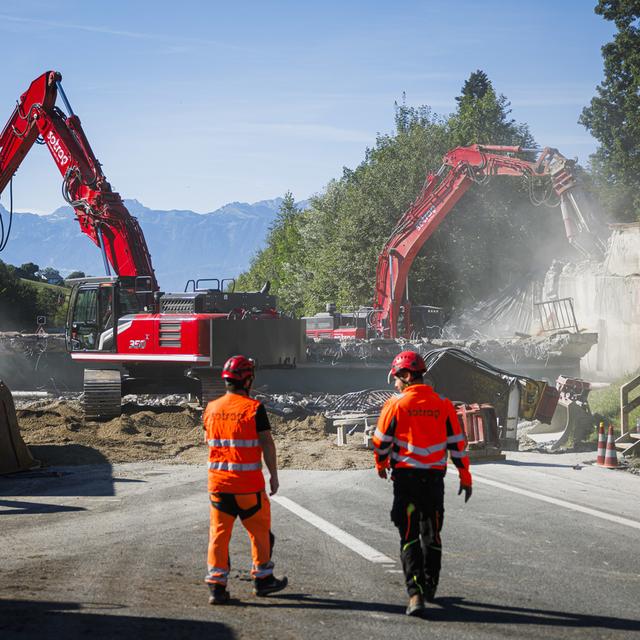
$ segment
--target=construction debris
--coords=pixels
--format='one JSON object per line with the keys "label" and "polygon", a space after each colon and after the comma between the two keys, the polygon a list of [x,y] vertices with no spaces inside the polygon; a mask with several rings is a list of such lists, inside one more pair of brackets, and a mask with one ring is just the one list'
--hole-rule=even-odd
{"label": "construction debris", "polygon": [[588,402],[588,395],[591,389],[591,384],[584,380],[560,376],[555,384],[560,396],[550,424],[539,423],[528,430],[527,437],[538,445],[542,446],[551,451],[570,449],[583,442],[594,429],[594,420]]}
{"label": "construction debris", "polygon": [[422,339],[416,340],[390,339],[361,340],[350,338],[329,338],[309,339],[307,345],[307,357],[309,362],[327,363],[334,365],[345,363],[388,363],[398,352],[407,349],[414,350],[424,356],[434,350],[446,347],[454,347],[468,352],[473,356],[486,360],[499,367],[508,368],[536,367],[550,369],[555,379],[555,368],[559,368],[563,373],[574,375],[579,369],[579,361],[597,342],[597,333],[570,333],[565,331],[549,335],[506,338],[500,339],[479,336],[468,339]]}
{"label": "construction debris", "polygon": [[[125,402],[121,416],[105,421],[86,420],[78,396],[72,399],[64,399],[21,401],[17,414],[24,440],[35,456],[47,465],[75,465],[132,462],[147,460],[169,460],[177,463],[206,464],[208,450],[203,439],[201,410],[184,395],[164,398],[147,396],[135,398],[142,404]],[[370,468],[373,464],[373,456],[363,445],[361,436],[347,436],[345,446],[338,448],[334,441],[336,437],[326,434],[326,419],[320,413],[307,415],[303,418],[282,417],[270,411],[270,420],[278,452],[279,467],[297,469],[343,469]]]}

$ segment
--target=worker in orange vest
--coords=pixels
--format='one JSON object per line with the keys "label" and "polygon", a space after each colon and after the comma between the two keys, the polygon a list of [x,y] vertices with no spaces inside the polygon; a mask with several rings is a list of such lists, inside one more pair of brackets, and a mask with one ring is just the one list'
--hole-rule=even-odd
{"label": "worker in orange vest", "polygon": [[383,407],[373,439],[376,469],[380,478],[385,478],[390,467],[394,494],[391,518],[399,530],[401,541],[401,559],[409,600],[406,615],[421,616],[425,608],[424,599],[431,603],[435,598],[441,566],[442,545],[440,536],[444,514],[444,477],[446,472],[448,452],[458,470],[460,481],[458,496],[464,491],[466,503],[472,495],[472,483],[468,457],[465,450],[466,442],[452,403],[436,394],[432,387],[424,383],[425,363],[420,355],[411,351],[403,351],[394,358],[389,375],[395,378],[395,388],[401,395],[389,399]]}
{"label": "worker in orange vest", "polygon": [[226,587],[229,570],[229,544],[235,519],[239,517],[250,538],[253,560],[251,571],[256,595],[263,596],[285,589],[288,578],[277,579],[273,573],[272,555],[274,539],[271,529],[270,502],[266,493],[262,465],[263,456],[270,475],[270,495],[274,495],[279,488],[276,452],[265,407],[249,396],[255,373],[254,360],[238,355],[227,359],[222,372],[226,390],[225,395],[209,403],[203,415],[205,439],[209,447],[208,470],[208,489],[210,497],[210,530],[208,552],[208,570],[205,580],[210,590],[210,604],[224,604],[229,601],[230,595]]}

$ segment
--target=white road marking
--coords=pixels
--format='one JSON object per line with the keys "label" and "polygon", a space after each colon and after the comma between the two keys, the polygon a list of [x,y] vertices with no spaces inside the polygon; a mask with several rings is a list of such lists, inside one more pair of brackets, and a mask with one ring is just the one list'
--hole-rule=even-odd
{"label": "white road marking", "polygon": [[374,563],[389,563],[393,564],[394,560],[383,554],[364,542],[289,499],[283,496],[273,496],[271,499],[301,518],[306,521],[367,560]]}
{"label": "white road marking", "polygon": [[530,491],[485,478],[480,477],[475,472],[473,476],[475,482],[488,485],[532,498],[538,500],[596,517],[605,520],[640,530],[640,522],[579,505],[574,503]]}

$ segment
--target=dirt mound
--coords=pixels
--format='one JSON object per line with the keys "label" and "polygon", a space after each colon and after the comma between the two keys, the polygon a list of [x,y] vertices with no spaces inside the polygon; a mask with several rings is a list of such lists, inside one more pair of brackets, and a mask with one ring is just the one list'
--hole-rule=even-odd
{"label": "dirt mound", "polygon": [[[100,454],[105,462],[128,462],[175,457],[186,449],[199,446],[202,441],[200,421],[200,412],[189,408],[162,408],[156,411],[125,405],[123,416],[104,422],[86,420],[78,402],[55,401],[47,405],[17,411],[21,432],[25,441],[30,447],[36,457],[41,457],[46,464],[87,464],[96,462],[96,453]],[[68,444],[79,445],[75,450],[78,455],[70,461],[64,446]]]}
{"label": "dirt mound", "polygon": [[[161,459],[190,464],[205,464],[208,448],[204,445],[200,410],[189,406],[163,406],[153,407],[124,404],[123,415],[108,421],[85,421],[81,406],[78,401],[59,400],[47,403],[39,402],[30,407],[16,410],[22,436],[36,458],[49,465],[92,464],[100,462],[119,463]],[[339,447],[335,446],[335,436],[325,435],[325,417],[314,415],[298,420],[269,415],[277,448],[280,468],[305,469],[345,469],[368,468],[373,465],[373,454],[362,446],[361,434],[349,437],[347,446]]]}
{"label": "dirt mound", "polygon": [[373,464],[373,453],[363,447],[362,434],[348,437],[347,445],[339,447],[335,444],[336,435],[325,435],[325,425],[326,419],[320,415],[313,415],[301,420],[287,420],[274,416],[270,417],[278,454],[279,467],[294,469],[322,469],[329,470],[370,468]]}

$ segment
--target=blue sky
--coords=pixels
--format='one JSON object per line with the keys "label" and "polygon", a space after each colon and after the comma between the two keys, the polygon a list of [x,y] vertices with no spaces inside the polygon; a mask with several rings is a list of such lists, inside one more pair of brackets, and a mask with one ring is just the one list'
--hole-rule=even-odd
{"label": "blue sky", "polygon": [[[597,144],[576,120],[602,78],[601,46],[612,38],[614,27],[592,11],[596,0],[459,0],[387,1],[259,2],[95,0],[3,0],[0,4],[0,34],[5,52],[0,97],[1,118],[8,118],[17,99],[33,79],[49,68],[61,71],[66,92],[113,187],[127,198],[136,198],[150,208],[211,211],[230,201],[255,201],[280,196],[290,189],[298,200],[321,191],[330,179],[341,176],[342,166],[356,167],[379,133],[392,132],[394,104],[405,91],[408,105],[429,105],[440,115],[452,112],[463,81],[477,68],[486,71],[496,90],[510,99],[515,120],[528,123],[539,145],[554,146],[585,163]],[[14,208],[48,213],[62,205],[59,176],[45,148],[35,147],[14,179]],[[8,189],[0,201],[8,207]]]}

